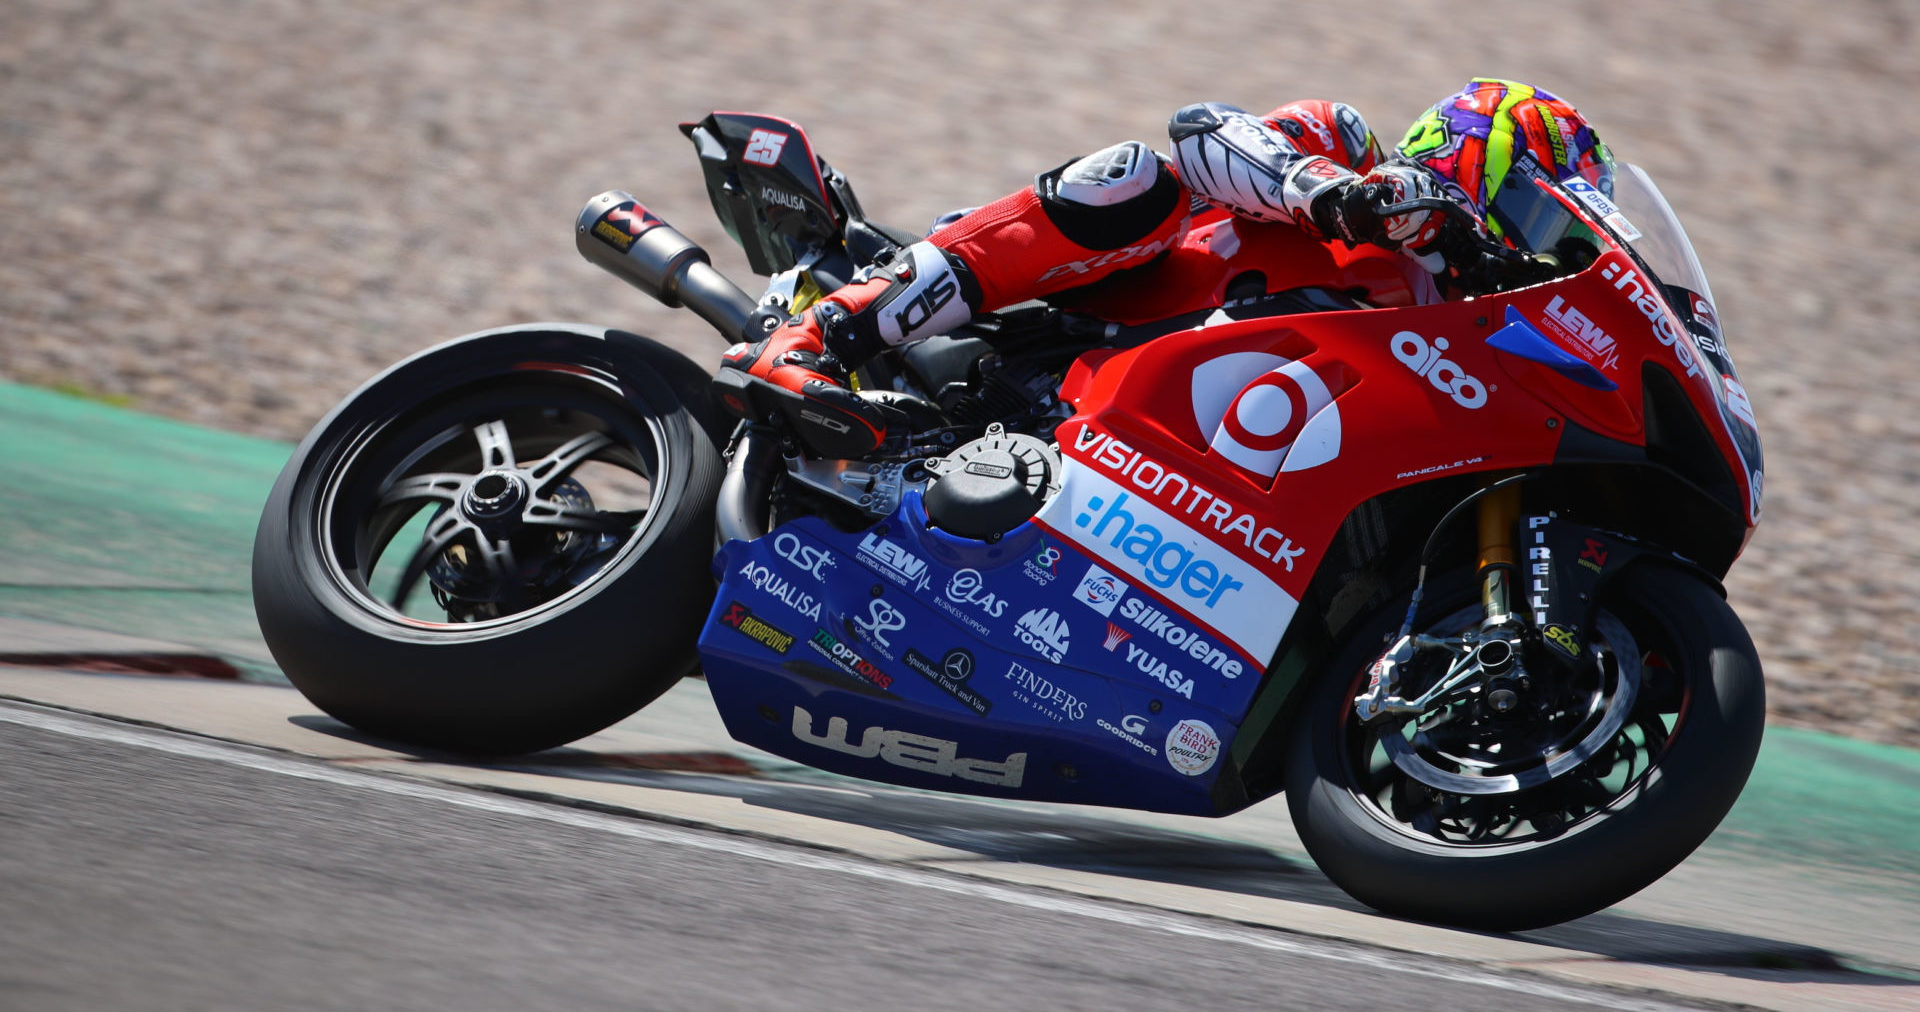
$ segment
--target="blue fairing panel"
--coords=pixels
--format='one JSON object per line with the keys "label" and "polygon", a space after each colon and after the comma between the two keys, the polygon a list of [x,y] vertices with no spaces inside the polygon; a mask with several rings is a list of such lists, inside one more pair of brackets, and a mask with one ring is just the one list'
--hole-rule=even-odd
{"label": "blue fairing panel", "polygon": [[1213,795],[1262,672],[1151,592],[1101,568],[1095,561],[1031,522],[991,544],[926,529],[920,496],[911,493],[892,518],[867,530],[845,533],[816,518],[802,518],[752,542],[728,542],[715,561],[720,590],[700,642],[701,658],[716,705],[735,739],[799,762],[856,777],[944,791],[1199,814],[1219,814]]}

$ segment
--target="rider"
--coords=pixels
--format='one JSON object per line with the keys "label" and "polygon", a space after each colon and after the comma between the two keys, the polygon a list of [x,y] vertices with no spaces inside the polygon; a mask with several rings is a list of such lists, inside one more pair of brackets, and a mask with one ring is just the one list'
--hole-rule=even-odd
{"label": "rider", "polygon": [[965,213],[823,299],[758,342],[733,346],[722,364],[768,382],[793,406],[788,413],[817,453],[854,458],[879,447],[887,429],[881,410],[834,378],[884,350],[955,329],[978,313],[1085,285],[1119,270],[1148,264],[1186,231],[1195,197],[1253,221],[1290,223],[1318,239],[1397,250],[1436,276],[1449,270],[1438,248],[1444,216],[1423,210],[1382,218],[1374,208],[1415,198],[1447,196],[1481,218],[1509,169],[1524,151],[1563,181],[1579,175],[1610,191],[1612,156],[1573,106],[1540,89],[1508,80],[1474,79],[1463,90],[1438,102],[1416,120],[1388,160],[1356,109],[1322,99],[1292,102],[1260,117],[1218,102],[1191,105],[1176,111],[1169,124],[1171,160],[1136,141],[1123,142],[1041,174],[1035,184]]}

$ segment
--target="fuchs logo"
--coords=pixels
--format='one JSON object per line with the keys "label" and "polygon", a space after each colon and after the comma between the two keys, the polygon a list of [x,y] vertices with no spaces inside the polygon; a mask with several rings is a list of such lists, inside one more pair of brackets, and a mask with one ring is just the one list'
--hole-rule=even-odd
{"label": "fuchs logo", "polygon": [[1004,678],[1012,685],[1011,692],[1013,696],[1057,723],[1063,718],[1075,721],[1083,720],[1087,709],[1086,702],[1078,699],[1068,689],[1016,662],[1012,662]]}
{"label": "fuchs logo", "polygon": [[1399,331],[1390,341],[1391,350],[1396,359],[1417,375],[1426,378],[1435,389],[1448,395],[1463,408],[1479,409],[1487,403],[1488,387],[1480,380],[1468,374],[1456,363],[1441,356],[1450,346],[1446,338],[1435,338],[1430,344],[1423,336],[1411,331]]}
{"label": "fuchs logo", "polygon": [[810,620],[819,621],[820,605],[809,595],[801,591],[798,585],[782,577],[764,565],[749,562],[738,571],[755,589],[777,599]]}
{"label": "fuchs logo", "polygon": [[1237,678],[1242,672],[1241,662],[1200,635],[1189,630],[1174,620],[1165,612],[1136,597],[1126,600],[1120,608],[1122,616],[1176,649],[1229,679]]}
{"label": "fuchs logo", "polygon": [[1091,565],[1075,592],[1076,599],[1103,616],[1110,616],[1114,608],[1125,594],[1125,588],[1118,578],[1096,565]]}
{"label": "fuchs logo", "polygon": [[[1240,352],[1214,358],[1194,369],[1192,384],[1195,419],[1203,433],[1211,433],[1210,449],[1251,473],[1265,477],[1311,468],[1337,458],[1340,448],[1340,412],[1326,383],[1306,363],[1264,353]],[[1229,402],[1222,400],[1227,391],[1239,389]]]}
{"label": "fuchs logo", "polygon": [[966,568],[956,571],[946,585],[944,591],[946,599],[957,604],[967,604],[994,618],[1001,618],[1005,613],[1007,605],[1005,601],[984,589],[984,578],[976,569]]}
{"label": "fuchs logo", "polygon": [[871,533],[867,533],[857,549],[858,557],[899,585],[921,591],[930,586],[927,563],[895,543]]}
{"label": "fuchs logo", "polygon": [[1616,341],[1603,330],[1591,322],[1584,313],[1568,305],[1561,296],[1555,295],[1543,311],[1548,322],[1557,326],[1564,335],[1585,347],[1592,355],[1600,360],[1600,365],[1607,369],[1617,369],[1618,353]]}
{"label": "fuchs logo", "polygon": [[826,572],[835,566],[835,558],[825,550],[805,545],[800,538],[790,532],[783,532],[775,538],[774,545],[775,553],[797,568],[809,574],[817,582],[824,582]]}
{"label": "fuchs logo", "polygon": [[1131,638],[1132,634],[1113,622],[1107,622],[1107,632],[1104,643],[1104,649],[1110,652],[1114,651],[1118,646]]}
{"label": "fuchs logo", "polygon": [[859,758],[876,758],[907,770],[1007,788],[1018,788],[1023,781],[1027,752],[1012,753],[1000,762],[963,758],[958,755],[958,744],[947,740],[876,727],[867,728],[858,744],[850,743],[848,736],[849,724],[843,717],[829,717],[825,735],[815,734],[813,716],[796,705],[790,730],[796,740]]}
{"label": "fuchs logo", "polygon": [[1657,293],[1658,289],[1632,268],[1624,268],[1620,260],[1611,260],[1601,269],[1602,278],[1612,282],[1615,289],[1628,297],[1652,326],[1654,335],[1661,344],[1672,349],[1688,377],[1702,375],[1691,345],[1679,328],[1664,302]]}
{"label": "fuchs logo", "polygon": [[1070,627],[1066,620],[1056,612],[1043,607],[1028,611],[1019,619],[1014,630],[1015,636],[1041,656],[1054,663],[1060,663],[1070,646]]}

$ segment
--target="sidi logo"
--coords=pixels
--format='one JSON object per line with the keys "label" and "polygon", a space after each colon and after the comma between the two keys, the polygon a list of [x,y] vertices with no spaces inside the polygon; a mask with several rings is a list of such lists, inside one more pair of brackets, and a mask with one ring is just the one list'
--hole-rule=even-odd
{"label": "sidi logo", "polygon": [[1487,403],[1488,389],[1482,381],[1468,374],[1456,363],[1441,356],[1450,345],[1446,338],[1435,338],[1431,344],[1420,334],[1410,331],[1401,331],[1394,335],[1389,345],[1396,359],[1417,375],[1426,378],[1435,389],[1447,394],[1464,409],[1479,409]]}
{"label": "sidi logo", "polygon": [[875,758],[904,769],[1001,787],[1018,788],[1023,781],[1027,752],[1016,752],[999,762],[959,757],[957,742],[877,727],[868,727],[857,745],[848,740],[848,722],[843,717],[829,717],[825,735],[815,733],[813,716],[796,705],[790,730],[796,740],[859,758]]}

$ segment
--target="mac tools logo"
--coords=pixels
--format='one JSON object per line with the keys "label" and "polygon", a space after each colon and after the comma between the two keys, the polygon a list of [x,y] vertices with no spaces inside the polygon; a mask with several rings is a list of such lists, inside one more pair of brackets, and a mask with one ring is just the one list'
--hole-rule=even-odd
{"label": "mac tools logo", "polygon": [[1192,400],[1199,431],[1211,434],[1210,448],[1243,469],[1263,477],[1308,469],[1335,459],[1340,452],[1341,423],[1333,395],[1319,376],[1305,363],[1266,353],[1246,352],[1220,356],[1196,367],[1192,379]]}

